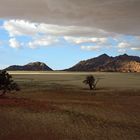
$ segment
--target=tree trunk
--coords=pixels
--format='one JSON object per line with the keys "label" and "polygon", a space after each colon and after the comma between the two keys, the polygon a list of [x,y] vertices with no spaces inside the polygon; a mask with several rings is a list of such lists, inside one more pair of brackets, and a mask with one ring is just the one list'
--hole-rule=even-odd
{"label": "tree trunk", "polygon": [[89,84],[90,90],[92,90],[93,89],[92,84]]}

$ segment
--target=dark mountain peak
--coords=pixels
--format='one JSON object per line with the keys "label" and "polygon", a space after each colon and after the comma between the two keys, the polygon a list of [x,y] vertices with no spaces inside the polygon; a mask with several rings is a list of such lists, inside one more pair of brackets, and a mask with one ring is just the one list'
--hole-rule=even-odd
{"label": "dark mountain peak", "polygon": [[140,57],[136,56],[130,56],[126,54],[120,55],[115,57],[111,57],[106,54],[103,54],[97,57],[93,58],[83,61],[82,61],[69,69],[66,70],[71,71],[104,71],[121,72],[140,72]]}
{"label": "dark mountain peak", "polygon": [[97,57],[111,57],[109,56],[108,55],[104,53],[105,54],[103,54]]}
{"label": "dark mountain peak", "polygon": [[[106,61],[110,59],[110,55],[109,57],[107,54],[103,54],[99,56],[94,58],[93,59],[95,59],[99,61]],[[92,59],[91,59],[91,60],[92,60]]]}
{"label": "dark mountain peak", "polygon": [[128,56],[125,52],[122,56]]}
{"label": "dark mountain peak", "polygon": [[38,62],[32,62],[22,66],[13,65],[5,69],[10,71],[11,69],[11,71],[18,70],[23,70],[27,71],[25,70],[30,71],[51,71],[52,69],[48,67],[45,63],[37,61]]}
{"label": "dark mountain peak", "polygon": [[140,62],[140,57],[136,56],[126,55],[128,54],[125,54],[117,56],[114,58],[121,61],[133,61]]}
{"label": "dark mountain peak", "polygon": [[94,60],[95,62],[95,59],[98,63],[100,61],[105,62],[109,60],[110,60],[111,57],[106,54],[103,54],[99,56],[92,59],[91,58],[92,62]]}
{"label": "dark mountain peak", "polygon": [[38,62],[32,62],[25,65],[36,66],[46,66],[46,64],[42,62],[36,61]]}
{"label": "dark mountain peak", "polygon": [[130,56],[125,53],[126,54],[123,54],[115,57],[133,57],[131,56]]}

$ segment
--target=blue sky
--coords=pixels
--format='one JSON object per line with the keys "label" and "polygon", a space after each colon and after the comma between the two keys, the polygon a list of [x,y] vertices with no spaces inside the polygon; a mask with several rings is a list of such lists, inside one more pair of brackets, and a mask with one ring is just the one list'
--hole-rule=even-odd
{"label": "blue sky", "polygon": [[[104,34],[100,33],[93,36],[91,31],[88,35],[89,28],[85,27],[69,26],[61,26],[42,23],[31,22],[26,20],[19,20],[11,19],[7,20],[1,19],[0,22],[0,68],[4,68],[10,65],[15,65],[13,64],[21,65],[28,64],[26,63],[37,61],[45,62],[51,68],[56,70],[68,68],[80,61],[83,60],[95,57],[104,53],[109,55],[114,56],[126,53],[131,55],[135,55],[140,56],[140,37],[131,35],[120,34],[114,33],[114,34],[107,32]],[[95,28],[93,32],[94,34]],[[98,28],[96,32],[98,32]]]}

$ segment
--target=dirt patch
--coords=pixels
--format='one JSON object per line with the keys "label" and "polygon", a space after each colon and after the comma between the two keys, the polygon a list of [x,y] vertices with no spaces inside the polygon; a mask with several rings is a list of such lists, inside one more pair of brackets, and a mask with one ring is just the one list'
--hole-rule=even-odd
{"label": "dirt patch", "polygon": [[32,111],[38,112],[42,111],[40,112],[45,111],[54,110],[55,108],[51,105],[45,101],[43,102],[29,99],[19,98],[10,98],[6,97],[8,98],[0,98],[0,106],[3,107],[1,106],[8,107],[17,107],[26,109]]}

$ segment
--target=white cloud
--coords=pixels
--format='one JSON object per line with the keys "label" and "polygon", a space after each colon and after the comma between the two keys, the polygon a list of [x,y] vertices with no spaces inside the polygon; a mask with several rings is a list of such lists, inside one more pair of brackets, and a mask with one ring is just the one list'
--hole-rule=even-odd
{"label": "white cloud", "polygon": [[11,38],[9,41],[9,46],[13,48],[20,48],[21,46],[21,45],[15,38]]}
{"label": "white cloud", "polygon": [[123,39],[122,43],[120,39],[118,41],[117,49],[118,47],[118,52],[125,52],[129,50],[135,51],[139,51],[140,49],[140,42],[139,37],[134,37],[129,40],[125,41],[125,39],[124,41],[122,36],[122,41]]}
{"label": "white cloud", "polygon": [[43,34],[57,36],[86,36],[90,37],[94,35],[95,36],[99,37],[108,36],[112,34],[100,29],[87,27],[79,26],[68,26],[56,25],[41,23],[36,23],[23,20],[7,20],[9,21],[5,21],[3,26],[6,31],[8,31],[9,35],[13,37],[16,36],[23,36],[21,35],[33,36],[39,34]]}
{"label": "white cloud", "polygon": [[[119,52],[123,52],[127,49],[138,51],[139,49],[138,47],[140,43],[139,37],[134,37],[136,38],[132,41],[127,42],[127,40],[123,39],[123,36],[121,35],[116,34],[107,32],[98,28],[77,26],[72,26],[56,25],[41,23],[30,22],[25,20],[8,20],[4,22],[3,27],[6,31],[8,31],[10,37],[12,37],[9,42],[10,42],[10,46],[14,48],[18,48],[23,45],[16,40],[17,35],[18,36],[30,36],[32,41],[29,41],[27,46],[31,48],[36,48],[42,46],[48,46],[52,44],[57,43],[59,39],[59,37],[64,37],[64,39],[68,42],[76,44],[81,46],[81,49],[86,50],[96,50],[105,47],[109,47],[114,45],[109,41],[109,37],[110,37],[119,44],[117,46]],[[84,42],[85,43],[90,43],[90,45],[89,46],[85,46]]]}
{"label": "white cloud", "polygon": [[[111,44],[109,42],[107,36],[106,38],[104,37],[105,38],[90,37],[71,37],[65,36],[64,39],[69,42],[72,43],[79,45],[80,45],[82,50],[93,51],[94,50],[98,50],[105,47],[106,48],[108,48]],[[89,43],[94,45],[81,45],[85,43]]]}
{"label": "white cloud", "polygon": [[58,36],[88,36],[88,37],[93,35],[94,34],[96,36],[108,36],[112,34],[113,33],[109,33],[103,30],[97,28],[82,26],[66,26],[49,24],[41,23],[39,24],[38,22],[37,28],[37,32],[48,34]]}
{"label": "white cloud", "polygon": [[38,47],[42,47],[45,46],[46,47],[53,44],[57,43],[59,40],[57,38],[49,36],[45,36],[47,37],[36,38],[35,40],[31,41],[28,43],[28,47],[33,48],[33,49]]}
{"label": "white cloud", "polygon": [[140,51],[140,48],[136,47],[132,47],[131,50],[136,51]]}
{"label": "white cloud", "polygon": [[95,51],[100,49],[102,47],[100,46],[81,46],[82,51],[83,50],[90,51]]}
{"label": "white cloud", "polygon": [[121,42],[118,44],[118,48],[125,49],[126,48],[128,48],[132,45],[126,42]]}
{"label": "white cloud", "polygon": [[[120,38],[118,41],[117,39],[118,45],[117,46],[119,54],[120,53],[125,53],[131,48],[132,42],[128,42],[130,43],[124,41],[123,39],[124,42],[121,42]],[[119,43],[119,41],[120,41],[120,42]]]}
{"label": "white cloud", "polygon": [[104,44],[107,43],[108,39],[106,38],[102,38],[88,37],[69,37],[65,36],[64,38],[65,40],[76,44],[89,43],[96,43],[102,45],[100,44]]}
{"label": "white cloud", "polygon": [[[8,31],[10,37],[14,37],[15,38],[18,36],[30,36],[32,39],[32,41],[29,41],[27,46],[31,48],[36,48],[40,46],[48,46],[57,42],[58,42],[59,38],[60,37],[64,37],[65,40],[72,43],[78,44],[89,43],[93,43],[97,45],[107,45],[108,39],[107,37],[101,37],[101,36],[101,35],[106,36],[107,34],[105,31],[91,28],[87,27],[73,26],[63,26],[53,25],[41,23],[35,23],[23,20],[7,20],[9,21],[5,21],[3,27],[6,31]],[[90,36],[93,35],[93,34],[98,36],[99,35],[100,37],[92,37]],[[12,40],[12,45],[9,46],[14,46]],[[19,44],[16,45],[19,46]]]}
{"label": "white cloud", "polygon": [[5,21],[3,26],[5,30],[7,30],[9,34],[11,37],[25,35],[35,35],[37,32],[37,28],[35,23],[31,23],[27,21],[21,20],[8,20],[10,21]]}
{"label": "white cloud", "polygon": [[124,53],[128,50],[124,49],[119,49],[118,52],[120,53]]}

